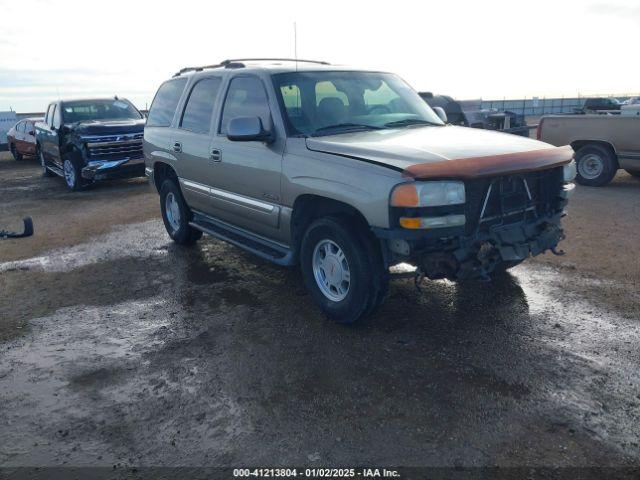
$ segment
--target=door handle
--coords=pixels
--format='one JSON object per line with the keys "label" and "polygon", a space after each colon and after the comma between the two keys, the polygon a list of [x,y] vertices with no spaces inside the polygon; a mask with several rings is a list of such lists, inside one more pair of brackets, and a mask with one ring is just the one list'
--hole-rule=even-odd
{"label": "door handle", "polygon": [[221,160],[221,151],[218,149],[212,149],[210,155],[210,159],[215,162],[220,162]]}
{"label": "door handle", "polygon": [[178,152],[182,152],[182,146],[181,142],[176,141],[173,145],[173,151]]}

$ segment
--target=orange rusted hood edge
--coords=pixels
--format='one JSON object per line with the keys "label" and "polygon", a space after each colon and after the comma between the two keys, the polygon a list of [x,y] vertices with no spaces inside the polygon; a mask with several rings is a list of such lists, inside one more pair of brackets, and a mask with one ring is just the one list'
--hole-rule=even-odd
{"label": "orange rusted hood edge", "polygon": [[403,172],[403,177],[418,179],[442,177],[469,179],[529,172],[545,169],[566,164],[572,160],[575,151],[569,146],[562,146],[524,152],[457,159],[418,164],[407,167]]}

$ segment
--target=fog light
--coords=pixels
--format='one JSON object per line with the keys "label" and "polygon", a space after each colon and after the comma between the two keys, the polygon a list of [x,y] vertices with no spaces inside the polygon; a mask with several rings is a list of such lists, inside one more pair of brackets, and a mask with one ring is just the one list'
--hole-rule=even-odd
{"label": "fog light", "polygon": [[402,227],[408,229],[420,229],[443,228],[461,226],[465,224],[466,220],[465,215],[446,215],[448,216],[430,217],[401,217],[399,222]]}

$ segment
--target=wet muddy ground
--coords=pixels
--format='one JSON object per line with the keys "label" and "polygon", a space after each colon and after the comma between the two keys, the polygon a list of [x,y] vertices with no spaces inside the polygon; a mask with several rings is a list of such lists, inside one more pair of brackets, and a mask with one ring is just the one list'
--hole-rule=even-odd
{"label": "wet muddy ground", "polygon": [[0,164],[0,228],[18,228],[21,215],[32,215],[37,233],[30,239],[0,241],[0,466],[95,465],[296,465],[569,466],[640,465],[640,336],[638,234],[640,223],[640,182],[621,173],[611,186],[599,189],[578,188],[567,223],[566,257],[540,257],[516,268],[499,283],[458,285],[444,281],[426,283],[420,293],[409,280],[393,282],[389,300],[372,319],[355,329],[334,325],[319,314],[304,291],[298,271],[274,266],[208,237],[191,249],[172,245],[159,218],[157,194],[142,180],[110,182],[81,193],[67,193],[60,178],[41,178],[34,160],[15,162],[2,157]]}

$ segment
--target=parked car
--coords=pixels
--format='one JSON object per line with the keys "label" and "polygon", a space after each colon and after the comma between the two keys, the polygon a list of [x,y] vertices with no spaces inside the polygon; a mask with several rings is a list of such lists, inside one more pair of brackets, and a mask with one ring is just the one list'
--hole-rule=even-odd
{"label": "parked car", "polygon": [[15,160],[22,160],[23,156],[32,156],[36,154],[35,123],[44,120],[41,118],[33,117],[24,119],[15,124],[7,133],[7,140],[8,148]]}
{"label": "parked car", "polygon": [[387,295],[390,266],[405,262],[417,267],[416,278],[489,279],[529,257],[555,248],[564,236],[561,221],[575,173],[570,146],[557,148],[535,140],[507,134],[447,125],[405,82],[395,75],[312,62],[229,60],[215,66],[183,69],[160,86],[150,109],[144,135],[146,171],[159,193],[161,214],[168,234],[177,244],[194,244],[205,232],[280,265],[300,265],[305,284],[315,302],[331,319],[348,324],[373,312]]}
{"label": "parked car", "polygon": [[43,121],[36,124],[36,151],[39,157],[44,175],[58,175],[64,178],[67,185],[71,190],[78,190],[98,180],[117,178],[126,178],[144,176],[144,162],[142,148],[142,141],[145,119],[132,103],[125,99],[116,97],[84,100],[63,100],[50,103]]}
{"label": "parked car", "polygon": [[600,97],[594,98],[587,98],[582,108],[580,113],[599,113],[605,111],[619,111],[621,107],[620,102],[614,98]]}
{"label": "parked car", "polygon": [[608,184],[620,168],[624,169],[633,176],[640,177],[640,117],[619,115],[612,116],[602,115],[553,115],[543,116],[540,120],[537,132],[537,139],[555,145],[571,145],[576,152],[575,157],[577,168],[577,179],[578,183],[589,186],[602,186]]}

